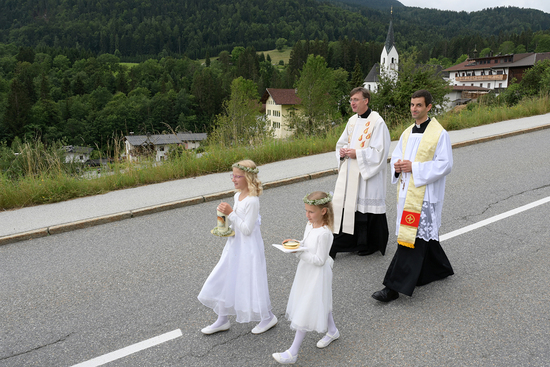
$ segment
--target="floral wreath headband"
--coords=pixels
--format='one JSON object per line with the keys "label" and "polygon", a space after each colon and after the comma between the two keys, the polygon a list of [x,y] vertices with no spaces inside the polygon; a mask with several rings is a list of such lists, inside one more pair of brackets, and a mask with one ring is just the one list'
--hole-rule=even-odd
{"label": "floral wreath headband", "polygon": [[332,196],[329,192],[326,197],[319,199],[313,200],[309,200],[308,197],[311,194],[307,194],[303,199],[303,202],[306,204],[315,206],[327,204],[327,203],[331,202],[333,197]]}
{"label": "floral wreath headband", "polygon": [[237,168],[245,172],[254,173],[252,174],[257,174],[259,173],[259,169],[257,168],[252,168],[243,166],[237,163],[234,163],[232,166],[232,167]]}

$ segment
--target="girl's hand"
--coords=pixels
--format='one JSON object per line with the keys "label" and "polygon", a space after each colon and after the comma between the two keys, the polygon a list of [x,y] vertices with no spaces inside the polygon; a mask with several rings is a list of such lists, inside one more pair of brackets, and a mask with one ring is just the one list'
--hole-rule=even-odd
{"label": "girl's hand", "polygon": [[223,202],[218,205],[217,210],[221,212],[226,215],[229,215],[233,210],[230,204],[226,203],[227,202]]}

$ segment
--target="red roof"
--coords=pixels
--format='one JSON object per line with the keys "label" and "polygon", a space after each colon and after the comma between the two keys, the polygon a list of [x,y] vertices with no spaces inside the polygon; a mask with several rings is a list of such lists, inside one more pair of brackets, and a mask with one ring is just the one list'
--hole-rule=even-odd
{"label": "red roof", "polygon": [[264,94],[261,99],[261,102],[265,104],[270,95],[275,102],[275,103],[279,105],[296,105],[301,103],[301,99],[297,95],[295,89],[283,89],[267,88]]}

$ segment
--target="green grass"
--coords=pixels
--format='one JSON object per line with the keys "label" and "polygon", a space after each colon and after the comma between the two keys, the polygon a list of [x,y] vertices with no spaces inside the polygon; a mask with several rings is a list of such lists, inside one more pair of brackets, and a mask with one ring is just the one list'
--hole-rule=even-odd
{"label": "green grass", "polygon": [[267,55],[269,55],[271,59],[272,64],[275,65],[279,65],[280,60],[283,60],[285,65],[287,65],[289,61],[290,57],[290,54],[292,49],[288,47],[284,47],[286,48],[282,51],[279,51],[275,49],[273,50],[257,52],[259,54],[263,52],[267,59]]}
{"label": "green grass", "polygon": [[[285,65],[287,65],[289,61],[292,48],[286,47],[283,51],[279,51],[276,49],[265,51],[258,51],[257,53],[258,55],[262,53],[264,53],[264,55],[267,59],[267,55],[269,54],[271,61],[273,65],[279,65],[280,60],[283,60]],[[205,59],[200,59],[196,61],[198,61],[202,64],[206,63],[205,62]],[[213,56],[211,60],[218,58]]]}
{"label": "green grass", "polygon": [[139,63],[135,63],[121,62],[120,65],[125,66],[129,68],[131,68],[137,65],[139,65]]}
{"label": "green grass", "polygon": [[[179,157],[159,165],[152,161],[142,161],[138,165],[124,161],[110,165],[108,169],[102,169],[102,174],[96,178],[66,172],[66,166],[60,163],[58,157],[53,154],[43,153],[46,157],[40,159],[48,164],[37,170],[39,159],[34,157],[38,149],[29,143],[27,173],[19,178],[10,178],[6,172],[0,173],[0,208],[4,210],[55,202],[104,193],[111,191],[183,178],[205,175],[210,173],[230,171],[232,163],[244,159],[253,159],[258,165],[332,151],[345,126],[343,124],[328,132],[325,137],[293,137],[285,140],[269,139],[259,146],[234,147],[229,149],[216,146],[208,146],[204,155],[198,159],[194,153],[183,154]],[[447,130],[455,130],[493,123],[499,121],[548,113],[550,109],[549,95],[540,97],[524,100],[514,107],[496,107],[473,104],[469,107],[457,112],[450,112],[436,117]],[[398,139],[403,130],[413,122],[410,118],[401,123],[395,125],[390,131],[393,140]]]}

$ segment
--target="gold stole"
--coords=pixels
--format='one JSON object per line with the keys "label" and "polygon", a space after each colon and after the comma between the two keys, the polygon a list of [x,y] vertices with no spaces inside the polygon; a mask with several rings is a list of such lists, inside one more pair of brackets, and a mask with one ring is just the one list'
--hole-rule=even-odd
{"label": "gold stole", "polygon": [[[333,232],[337,234],[340,232],[340,228],[342,221],[342,211],[344,208],[344,220],[342,226],[342,233],[354,234],[355,211],[359,181],[361,177],[357,159],[346,159],[340,166],[340,168],[336,184],[333,198],[334,224],[334,228]],[[379,119],[380,115],[376,111],[371,111],[362,128],[361,132],[354,142],[352,141],[355,130],[356,123],[359,117],[356,113],[346,128],[348,133],[348,147],[359,150],[369,146],[372,132],[376,128],[375,124]]]}
{"label": "gold stole", "polygon": [[[399,244],[406,247],[413,248],[420,220],[420,216],[422,208],[426,185],[419,187],[415,187],[412,171],[409,182],[397,240]],[[441,133],[444,129],[434,117],[429,123],[424,132],[415,157],[415,162],[425,162],[433,159],[435,152]],[[411,125],[403,134],[403,139],[402,154],[405,155],[407,142],[414,125]],[[399,197],[400,185],[397,185],[398,201]]]}

